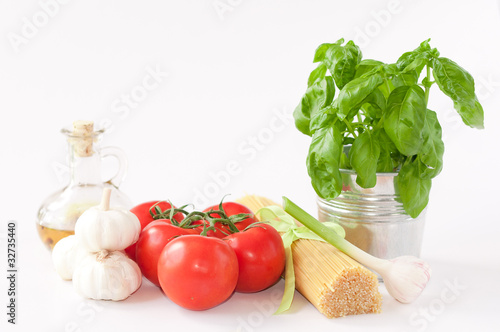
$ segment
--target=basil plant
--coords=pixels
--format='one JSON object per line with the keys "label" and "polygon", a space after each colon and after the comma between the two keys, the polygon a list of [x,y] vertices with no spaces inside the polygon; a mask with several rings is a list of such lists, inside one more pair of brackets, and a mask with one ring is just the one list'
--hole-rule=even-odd
{"label": "basil plant", "polygon": [[[475,128],[483,128],[483,109],[475,94],[474,79],[469,73],[453,61],[440,55],[436,48],[431,48],[427,39],[414,50],[403,54],[395,63],[387,64],[377,60],[363,59],[361,49],[351,41],[345,43],[342,38],[338,42],[321,44],[316,50],[313,61],[319,65],[309,74],[306,91],[294,112],[295,125],[299,131],[312,137],[306,163],[313,188],[320,197],[330,200],[338,196],[342,189],[342,179],[340,169],[351,169],[355,171],[357,184],[364,188],[375,187],[378,172],[398,172],[395,183],[405,210],[411,217],[416,218],[427,205],[432,179],[442,171],[444,147],[441,127],[435,112],[428,108],[429,93],[432,86],[437,85],[441,91],[453,101],[454,107],[466,125]],[[344,152],[344,146],[350,146],[348,157]]]}

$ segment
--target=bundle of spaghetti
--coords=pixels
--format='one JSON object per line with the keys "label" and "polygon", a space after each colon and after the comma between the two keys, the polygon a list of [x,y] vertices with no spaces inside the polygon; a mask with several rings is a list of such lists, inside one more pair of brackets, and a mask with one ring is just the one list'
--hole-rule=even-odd
{"label": "bundle of spaghetti", "polygon": [[[382,297],[378,289],[378,280],[375,274],[331,245],[321,241],[305,239],[298,239],[292,243],[292,251],[296,290],[299,292],[323,314],[328,318],[339,317],[350,315],[372,313],[381,313]],[[246,195],[236,201],[245,205],[255,213],[261,208],[277,204],[271,200],[264,197],[252,195]]]}

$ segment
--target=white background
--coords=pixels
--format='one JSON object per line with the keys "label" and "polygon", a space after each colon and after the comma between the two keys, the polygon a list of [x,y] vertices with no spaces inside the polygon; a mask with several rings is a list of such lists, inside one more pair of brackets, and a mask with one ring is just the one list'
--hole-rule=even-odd
{"label": "white background", "polygon": [[[90,331],[156,329],[223,331],[330,330],[341,331],[376,330],[391,331],[494,330],[499,327],[498,313],[500,308],[499,182],[500,22],[499,2],[491,0],[461,1],[265,1],[261,0],[109,1],[1,0],[0,5],[0,107],[3,119],[0,131],[1,245],[2,269],[6,271],[5,236],[8,219],[18,221],[18,324],[14,327],[6,323],[7,286],[3,271],[0,276],[0,330],[17,331]],[[66,144],[59,130],[77,119],[90,119],[109,128],[103,144],[118,146],[127,152],[129,163],[128,176],[121,189],[136,203],[152,199],[171,199],[175,204],[197,203],[200,208],[217,202],[226,194],[235,199],[245,192],[267,196],[278,201],[284,194],[315,214],[315,199],[304,164],[310,139],[296,131],[290,115],[305,90],[315,48],[323,42],[333,42],[342,37],[355,40],[362,48],[364,57],[392,62],[427,38],[443,55],[456,61],[476,78],[476,91],[485,111],[485,130],[472,129],[462,124],[450,101],[433,87],[429,107],[439,114],[446,148],[444,171],[433,181],[422,255],[433,267],[433,277],[421,297],[412,304],[402,305],[390,298],[382,285],[383,313],[327,320],[297,292],[291,312],[272,317],[284,282],[263,292],[250,295],[235,294],[228,302],[206,312],[190,312],[178,307],[147,281],[129,300],[117,303],[86,301],[75,294],[70,283],[61,281],[52,268],[49,252],[42,246],[35,229],[36,211],[45,197],[66,184],[68,174],[64,171]],[[159,72],[158,83],[144,95],[137,94],[144,80],[152,70]],[[134,107],[125,107],[121,97],[136,92]],[[236,175],[222,176],[229,164],[238,165]],[[104,176],[109,176],[116,164],[105,163]],[[25,27],[35,21],[39,27]]]}

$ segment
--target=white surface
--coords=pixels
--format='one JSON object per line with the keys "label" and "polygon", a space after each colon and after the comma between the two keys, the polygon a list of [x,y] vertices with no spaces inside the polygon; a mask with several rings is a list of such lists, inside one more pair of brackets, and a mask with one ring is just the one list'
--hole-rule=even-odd
{"label": "white surface", "polygon": [[[0,331],[135,331],[144,329],[193,331],[202,328],[206,331],[297,331],[301,330],[374,331],[493,331],[500,326],[498,318],[500,292],[499,199],[499,163],[500,13],[498,1],[341,1],[245,1],[241,0],[171,1],[67,1],[44,22],[41,3],[49,2],[4,0],[0,4],[0,108],[4,117],[0,134],[1,149],[0,178],[2,206],[0,210],[1,268],[5,271],[5,236],[7,220],[18,220],[18,324],[14,327],[6,323],[7,286],[5,272],[0,273]],[[35,229],[36,212],[44,197],[64,185],[68,174],[64,170],[66,145],[59,129],[77,119],[92,119],[111,127],[103,143],[120,147],[129,155],[129,174],[122,188],[136,203],[152,199],[170,199],[178,204],[196,202],[200,207],[217,202],[225,193],[235,198],[245,192],[265,195],[278,201],[283,194],[315,213],[314,197],[304,164],[309,140],[295,129],[290,114],[304,92],[315,48],[321,43],[334,41],[342,37],[360,42],[365,57],[391,62],[429,37],[432,45],[467,69],[475,77],[478,96],[484,107],[486,129],[481,131],[465,127],[453,110],[451,102],[433,87],[429,107],[437,112],[443,128],[446,149],[444,170],[433,183],[422,256],[433,266],[433,276],[424,294],[413,304],[403,305],[392,300],[381,285],[384,298],[383,313],[327,320],[298,293],[290,313],[272,317],[284,283],[254,295],[236,294],[222,306],[203,312],[189,312],[173,304],[148,282],[128,300],[119,303],[93,302],[77,297],[70,284],[59,279],[52,267],[49,253],[41,244]],[[23,26],[35,16],[43,26],[27,34],[17,53],[9,39],[14,34],[23,36]],[[123,94],[138,93],[143,82],[151,89],[134,107],[127,108],[121,100]],[[157,84],[148,77],[151,71],[160,72]],[[236,166],[235,175],[223,176],[222,171]],[[107,163],[105,173],[111,175],[114,163]],[[226,4],[221,13],[214,9],[216,5]],[[208,192],[205,202],[199,193]]]}

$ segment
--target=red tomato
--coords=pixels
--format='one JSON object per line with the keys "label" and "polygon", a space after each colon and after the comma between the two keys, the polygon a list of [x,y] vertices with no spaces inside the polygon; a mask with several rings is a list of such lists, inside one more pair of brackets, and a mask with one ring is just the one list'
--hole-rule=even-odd
{"label": "red tomato", "polygon": [[[251,224],[258,221],[254,217],[253,212],[249,208],[242,204],[234,202],[223,202],[222,205],[224,211],[228,217],[234,215],[244,213],[251,215],[240,222],[235,223],[235,226],[240,230],[244,229]],[[219,230],[223,231],[229,235],[231,232],[228,226],[220,223],[216,223],[215,228],[220,231],[216,231],[213,235],[207,235],[210,236],[215,236],[221,238],[225,238],[223,237],[228,236]],[[207,208],[202,212],[208,212],[211,210],[219,210],[219,205],[214,205]],[[212,214],[211,216],[220,218],[220,215],[216,214]]]}
{"label": "red tomato", "polygon": [[[149,211],[151,207],[158,203],[158,207],[163,211],[165,211],[171,208],[171,206],[168,202],[162,201],[150,201],[138,205],[132,208],[130,211],[135,214],[138,218],[141,224],[141,231],[151,222],[154,220]],[[127,256],[135,261],[136,257],[136,245],[135,243],[125,249]],[[178,221],[182,221],[184,216],[180,213],[174,214],[174,219]]]}
{"label": "red tomato", "polygon": [[194,310],[205,310],[217,306],[229,298],[234,291],[238,278],[238,263],[236,255],[233,249],[221,239],[195,235],[189,235],[176,238],[166,245],[161,254],[158,263],[158,276],[161,287],[166,296],[175,303],[187,309]]}
{"label": "red tomato", "polygon": [[238,258],[239,272],[239,276],[236,291],[241,292],[257,292],[269,287],[278,281],[284,269],[285,263],[285,251],[282,239],[279,233],[270,225],[261,224],[250,228],[242,232],[235,233],[225,238],[226,242],[235,252]]}
{"label": "red tomato", "polygon": [[144,276],[153,283],[158,286],[160,286],[158,279],[158,272],[157,270],[159,257],[165,245],[178,236],[192,234],[187,231],[171,224],[169,220],[158,219],[148,224],[141,233],[136,248],[136,261]]}
{"label": "red tomato", "polygon": [[[199,231],[198,228],[199,227],[195,228],[181,228],[190,234],[197,235],[199,235],[201,232],[201,227]],[[172,224],[171,220],[167,219],[157,219],[160,220],[163,222],[170,224]],[[174,225],[172,226],[179,227],[175,225]]]}

